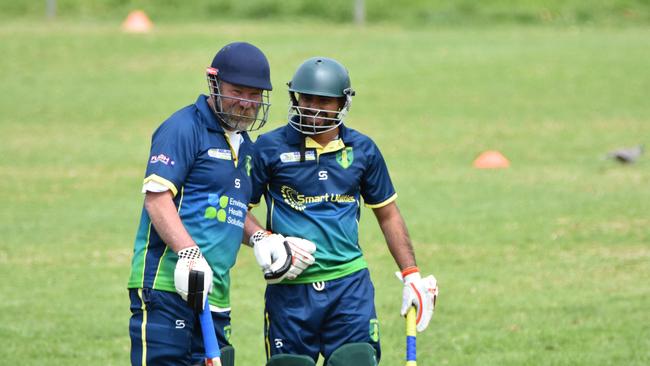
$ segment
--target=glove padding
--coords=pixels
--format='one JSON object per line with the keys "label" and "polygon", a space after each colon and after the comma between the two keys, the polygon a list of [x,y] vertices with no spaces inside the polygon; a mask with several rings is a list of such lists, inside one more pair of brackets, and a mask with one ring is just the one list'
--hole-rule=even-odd
{"label": "glove padding", "polygon": [[198,246],[193,246],[180,250],[177,254],[179,258],[176,265],[174,273],[174,280],[176,291],[188,304],[194,311],[199,312],[203,310],[207,296],[212,289],[213,271],[203,256]]}
{"label": "glove padding", "polygon": [[286,241],[291,249],[292,263],[286,277],[287,279],[292,280],[296,278],[307,268],[315,262],[313,254],[316,250],[316,245],[312,242],[303,238],[293,237],[285,237]]}
{"label": "glove padding", "polygon": [[433,275],[421,278],[420,272],[416,271],[408,274],[403,278],[401,272],[396,272],[397,277],[404,282],[402,306],[400,313],[404,317],[411,306],[415,306],[417,311],[416,316],[416,328],[418,332],[424,331],[427,327],[433,315],[438,294],[437,281]]}
{"label": "glove padding", "polygon": [[315,259],[312,254],[316,251],[316,247],[314,243],[305,239],[294,237],[288,237],[286,238],[279,234],[273,234],[269,232],[260,230],[251,236],[250,242],[253,244],[255,256],[258,263],[262,269],[267,283],[272,284],[278,283],[286,279],[293,280],[303,272],[309,265],[313,264]]}

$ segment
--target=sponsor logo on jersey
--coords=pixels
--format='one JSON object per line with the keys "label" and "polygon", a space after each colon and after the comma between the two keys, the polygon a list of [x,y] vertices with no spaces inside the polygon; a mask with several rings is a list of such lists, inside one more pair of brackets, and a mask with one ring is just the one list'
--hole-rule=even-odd
{"label": "sponsor logo on jersey", "polygon": [[304,195],[289,186],[283,185],[280,190],[285,203],[297,211],[303,211],[309,204],[328,203],[330,202],[335,203],[340,203],[347,204],[356,202],[355,197],[349,195],[333,193],[327,193],[320,195],[310,196]]}
{"label": "sponsor logo on jersey", "polygon": [[232,158],[231,151],[227,149],[218,149],[214,148],[208,150],[208,156],[209,156],[213,158],[225,160],[232,160]]}
{"label": "sponsor logo on jersey", "polygon": [[208,206],[204,213],[204,218],[209,219],[216,219],[217,221],[237,226],[243,229],[244,225],[244,222],[247,211],[247,205],[243,202],[231,197],[211,193],[208,196]]}
{"label": "sponsor logo on jersey", "polygon": [[228,325],[223,328],[223,330],[224,336],[227,341],[230,341],[231,335],[231,325]]}
{"label": "sponsor logo on jersey", "polygon": [[167,156],[163,154],[159,154],[157,155],[152,155],[150,159],[150,164],[154,164],[159,162],[164,164],[167,165],[171,163],[171,165],[174,165],[174,161],[173,161]]}
{"label": "sponsor logo on jersey", "polygon": [[[300,152],[285,152],[280,155],[280,158],[281,162],[285,163],[298,162],[300,161]],[[305,160],[307,161],[311,161],[316,160],[316,156],[314,151],[306,151],[305,154]]]}
{"label": "sponsor logo on jersey", "polygon": [[377,319],[370,319],[369,329],[369,333],[370,339],[374,342],[378,342],[379,340],[379,323]]}
{"label": "sponsor logo on jersey", "polygon": [[353,148],[351,147],[345,147],[347,148],[341,150],[337,152],[336,156],[336,160],[339,165],[345,169],[346,169],[352,164],[354,159]]}

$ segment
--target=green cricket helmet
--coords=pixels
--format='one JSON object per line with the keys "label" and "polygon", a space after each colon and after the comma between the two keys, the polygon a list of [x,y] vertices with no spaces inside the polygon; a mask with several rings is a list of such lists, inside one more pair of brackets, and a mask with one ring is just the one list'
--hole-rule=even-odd
{"label": "green cricket helmet", "polygon": [[[326,132],[336,128],[342,123],[351,106],[352,96],[356,95],[352,88],[348,71],[343,65],[334,59],[323,57],[315,57],[307,60],[300,65],[288,85],[290,98],[289,115],[289,123],[293,128],[306,135],[314,135]],[[296,93],[344,99],[344,105],[337,110],[324,110],[299,106]],[[327,121],[325,125],[316,125],[316,118]],[[336,117],[329,117],[332,113]]]}

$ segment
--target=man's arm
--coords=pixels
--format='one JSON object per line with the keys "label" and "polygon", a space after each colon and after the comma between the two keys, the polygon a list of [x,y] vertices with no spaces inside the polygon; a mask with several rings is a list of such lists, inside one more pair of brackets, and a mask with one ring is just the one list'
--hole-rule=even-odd
{"label": "man's arm", "polygon": [[399,267],[400,271],[410,267],[416,267],[416,262],[414,252],[408,232],[407,228],[403,219],[395,202],[392,202],[387,205],[382,207],[373,209],[375,215],[383,233],[389,249],[395,261]]}
{"label": "man's arm", "polygon": [[[304,239],[288,237],[278,234],[274,234],[266,230],[257,220],[249,209],[245,219],[242,242],[246,245],[252,247],[257,261],[264,273],[265,278],[269,284],[281,282],[284,278],[295,279],[306,268],[313,263],[315,259],[312,255],[316,249],[315,245],[309,241]],[[256,148],[253,157],[253,168],[251,172],[253,203],[259,203],[262,196],[266,191],[269,181],[272,180],[270,164],[262,152],[265,146],[263,135],[255,143]]]}
{"label": "man's arm", "polygon": [[397,272],[404,284],[402,302],[400,313],[404,316],[411,307],[415,306],[417,310],[416,321],[416,329],[421,332],[426,329],[433,314],[438,291],[436,278],[432,276],[422,278],[416,265],[413,248],[403,219],[395,202],[391,202],[387,206],[373,209],[383,233],[390,251],[400,269],[401,273]]}
{"label": "man's arm", "polygon": [[166,245],[175,252],[177,253],[181,250],[189,247],[196,246],[196,244],[191,237],[183,225],[172,197],[172,192],[168,190],[164,192],[146,192],[144,206],[158,234]]}
{"label": "man's arm", "polygon": [[[208,294],[211,290],[213,275],[212,270],[197,245],[190,236],[182,223],[172,197],[172,192],[168,190],[164,192],[156,192],[146,191],[144,206],[158,234],[166,245],[179,256],[174,273],[174,281],[177,293],[185,300],[191,308],[198,312],[203,310]],[[194,276],[197,271],[204,274],[198,277]]]}
{"label": "man's arm", "polygon": [[244,227],[244,232],[242,240],[242,243],[250,247],[253,247],[253,243],[250,243],[250,239],[252,235],[256,232],[264,229],[259,223],[258,221],[252,213],[250,208],[246,215]]}

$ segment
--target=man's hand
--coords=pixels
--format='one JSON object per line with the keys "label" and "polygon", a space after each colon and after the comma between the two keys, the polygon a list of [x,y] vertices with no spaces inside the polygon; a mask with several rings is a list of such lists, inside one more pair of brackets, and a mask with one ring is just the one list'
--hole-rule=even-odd
{"label": "man's hand", "polygon": [[279,234],[274,234],[268,231],[259,230],[252,235],[249,241],[253,246],[255,257],[262,270],[266,274],[274,274],[280,276],[285,274],[289,269],[291,262],[291,250],[284,244],[285,238]]}
{"label": "man's hand", "polygon": [[315,262],[313,254],[316,250],[316,245],[312,242],[308,240],[296,237],[286,237],[286,241],[291,249],[292,260],[292,264],[287,274],[286,279],[292,280],[298,277],[304,270]]}
{"label": "man's hand", "polygon": [[177,254],[179,258],[174,273],[174,279],[176,291],[188,304],[194,311],[199,312],[203,310],[206,299],[212,287],[213,273],[211,268],[202,255],[198,246],[193,246],[180,250]]}
{"label": "man's hand", "polygon": [[292,280],[302,273],[308,266],[314,263],[314,258],[312,254],[315,252],[316,248],[313,242],[304,239],[293,237],[284,237],[278,234],[273,234],[267,231],[260,230],[251,236],[250,242],[253,246],[256,259],[265,274],[265,278],[269,284],[275,284],[280,282],[286,278]]}
{"label": "man's hand", "polygon": [[417,311],[416,318],[416,325],[417,331],[421,332],[426,329],[433,315],[434,310],[438,293],[437,281],[433,275],[422,278],[417,267],[410,267],[401,272],[396,272],[396,274],[404,283],[402,304],[401,311],[401,315],[405,316],[408,310],[411,306],[415,306]]}

